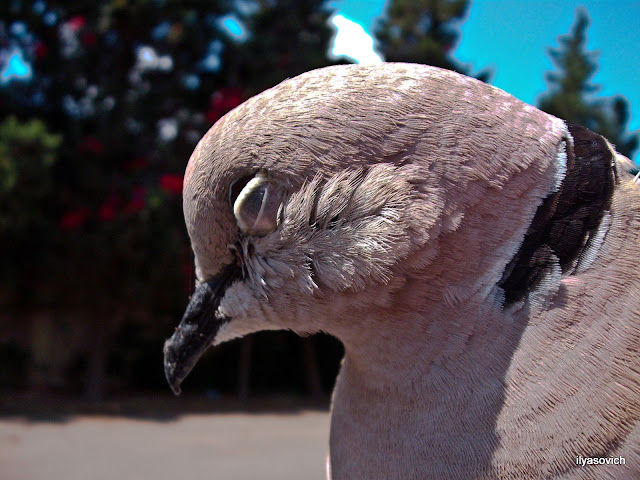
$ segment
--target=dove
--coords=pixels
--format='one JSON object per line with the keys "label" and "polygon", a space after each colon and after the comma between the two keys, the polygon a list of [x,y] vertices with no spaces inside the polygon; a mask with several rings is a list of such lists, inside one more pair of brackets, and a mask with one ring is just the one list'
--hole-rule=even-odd
{"label": "dove", "polygon": [[332,397],[328,476],[334,479],[538,479],[640,478],[640,187],[626,171],[629,161],[600,135],[545,113],[496,88],[460,74],[422,65],[388,63],[374,66],[342,65],[315,70],[288,80],[252,98],[221,118],[197,144],[186,169],[183,196],[184,216],[195,258],[196,288],[179,325],[164,347],[166,378],[175,392],[207,348],[257,331],[287,329],[305,335],[324,331],[343,342],[345,353]]}

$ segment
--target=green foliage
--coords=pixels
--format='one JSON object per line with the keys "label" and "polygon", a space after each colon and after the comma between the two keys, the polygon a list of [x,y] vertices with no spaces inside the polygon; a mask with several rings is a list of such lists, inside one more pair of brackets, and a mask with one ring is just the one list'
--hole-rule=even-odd
{"label": "green foliage", "polygon": [[638,147],[640,140],[640,132],[627,133],[628,122],[630,118],[629,107],[629,103],[623,96],[616,96],[611,99],[595,102],[595,106],[599,108],[599,122],[596,130],[613,144],[618,152],[630,158],[631,158]]}
{"label": "green foliage", "polygon": [[15,294],[33,273],[33,271],[46,255],[47,241],[55,227],[55,221],[52,217],[51,206],[54,190],[53,169],[61,142],[61,136],[50,133],[44,123],[37,119],[22,123],[14,116],[10,116],[0,124],[0,248],[5,254],[0,266],[0,281],[4,284],[3,295]]}
{"label": "green foliage", "polygon": [[[375,32],[378,49],[386,61],[418,63],[436,66],[469,75],[468,69],[453,59],[450,54],[458,41],[459,34],[457,27],[465,17],[470,4],[469,0],[391,0],[388,4],[387,15],[378,22]],[[484,71],[477,76],[480,80],[487,81],[490,75],[488,71]]]}
{"label": "green foliage", "polygon": [[[203,61],[215,42],[217,56],[230,43],[214,20],[230,11],[226,1],[202,2],[102,0],[96,4],[50,0],[46,4],[46,12],[36,13],[30,2],[13,2],[11,8],[1,7],[8,22],[22,22],[30,35],[5,39],[20,46],[35,75],[29,83],[14,82],[0,90],[0,102],[23,118],[36,115],[42,118],[16,129],[16,119],[6,119],[1,134],[15,137],[3,152],[1,166],[2,223],[0,227],[15,233],[2,239],[15,262],[3,265],[3,283],[21,292],[9,299],[24,308],[87,306],[95,308],[97,318],[113,316],[114,305],[123,309],[179,312],[186,296],[183,267],[188,242],[181,214],[181,174],[197,141],[210,125],[207,120],[211,94],[226,84],[224,70],[203,68]],[[65,136],[46,136],[46,124]],[[7,161],[4,151],[13,152]]]}
{"label": "green foliage", "polygon": [[[4,122],[0,123],[0,194],[4,195],[25,193],[42,197],[50,187],[50,180],[47,170],[51,168],[56,159],[57,149],[61,142],[61,136],[49,133],[45,125],[40,119],[34,119],[25,123],[20,123],[15,116],[10,116]],[[3,215],[2,220],[6,222],[7,218]]]}
{"label": "green foliage", "polygon": [[[0,266],[0,307],[28,316],[30,311],[50,310],[64,316],[81,311],[77,318],[90,324],[91,348],[82,354],[78,371],[84,371],[87,396],[97,398],[104,389],[105,354],[112,349],[108,338],[126,324],[133,341],[119,357],[120,371],[115,373],[137,382],[146,377],[155,386],[162,380],[160,345],[169,330],[157,326],[170,317],[175,325],[193,286],[193,263],[181,209],[182,173],[195,146],[211,124],[251,95],[299,73],[330,64],[326,55],[333,31],[326,25],[330,13],[322,0],[187,0],[102,0],[92,3],[62,0],[39,2],[0,2],[0,51],[17,51],[33,74],[0,83],[0,105],[17,118],[0,115],[0,246],[5,255]],[[145,342],[131,331],[145,332]],[[24,124],[15,119],[39,118]]]}
{"label": "green foliage", "polygon": [[[330,13],[322,0],[177,1],[103,0],[93,4],[51,0],[36,8],[28,1],[0,5],[0,42],[17,46],[33,69],[33,79],[0,86],[0,102],[7,111],[15,112],[20,118],[39,117],[37,121],[18,125],[16,119],[6,118],[1,134],[0,180],[2,245],[12,250],[14,262],[5,262],[1,286],[21,284],[25,293],[23,305],[80,305],[100,307],[100,316],[110,316],[114,307],[180,314],[191,284],[189,245],[181,213],[181,176],[193,148],[212,123],[251,95],[299,73],[329,64],[326,54],[333,31],[326,23]],[[238,19],[248,34],[239,39],[224,24],[225,17]],[[25,256],[36,259],[30,269],[20,268]],[[25,34],[14,35],[8,26],[21,24]],[[61,132],[63,137],[46,133],[48,128]]]}
{"label": "green foliage", "polygon": [[566,121],[582,125],[601,134],[614,144],[619,152],[630,157],[637,147],[640,137],[638,133],[629,134],[626,132],[629,119],[629,103],[623,96],[617,96],[610,99],[593,99],[592,95],[598,91],[600,87],[591,83],[591,79],[598,69],[597,53],[586,51],[587,31],[590,21],[585,9],[581,8],[576,11],[576,20],[569,34],[559,37],[560,48],[549,48],[549,54],[558,71],[547,73],[546,77],[550,91],[539,99],[539,108]]}

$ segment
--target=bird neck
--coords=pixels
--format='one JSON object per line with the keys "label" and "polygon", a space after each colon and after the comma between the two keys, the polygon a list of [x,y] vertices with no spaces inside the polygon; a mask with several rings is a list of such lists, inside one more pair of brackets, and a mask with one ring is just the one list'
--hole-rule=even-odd
{"label": "bird neck", "polygon": [[[423,310],[420,319],[408,315],[382,320],[392,331],[379,328],[376,336],[362,336],[345,339],[345,358],[333,396],[331,456],[336,465],[348,465],[357,458],[359,472],[363,469],[372,475],[366,478],[392,478],[394,469],[403,465],[409,471],[425,467],[434,478],[481,478],[492,448],[498,441],[494,422],[504,405],[504,379],[523,326],[520,322],[509,320],[491,305],[476,304],[474,308],[456,311],[435,305],[430,311]],[[466,459],[464,470],[455,475],[443,466],[457,466],[462,458]],[[336,472],[335,478],[353,478],[351,471]],[[441,477],[435,474],[438,468],[444,468]],[[378,461],[375,456],[394,460]],[[434,456],[425,460],[425,454]],[[386,477],[385,468],[391,469]]]}
{"label": "bird neck", "polygon": [[[349,370],[362,379],[362,387],[373,390],[395,390],[399,392],[410,392],[417,388],[425,396],[432,393],[429,382],[439,383],[441,375],[445,376],[447,389],[454,390],[468,384],[476,373],[485,382],[489,374],[502,379],[526,323],[505,314],[496,303],[478,298],[470,300],[460,307],[454,308],[444,302],[428,301],[419,309],[398,314],[375,318],[360,317],[357,321],[352,319],[348,329],[338,335],[345,345],[345,363],[349,365]],[[443,385],[439,385],[434,394],[441,396]],[[456,383],[455,379],[465,379],[464,383]]]}

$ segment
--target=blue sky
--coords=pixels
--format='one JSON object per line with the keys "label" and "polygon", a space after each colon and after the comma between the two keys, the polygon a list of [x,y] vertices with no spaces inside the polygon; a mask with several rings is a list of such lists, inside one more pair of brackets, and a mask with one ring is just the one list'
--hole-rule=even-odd
{"label": "blue sky", "polygon": [[[587,50],[599,52],[598,60],[599,68],[592,81],[602,87],[596,97],[623,94],[631,104],[630,130],[640,130],[640,0],[585,0],[580,2],[567,0],[528,1],[524,0],[474,0],[466,19],[461,25],[461,40],[452,54],[456,59],[470,66],[472,74],[488,67],[494,72],[490,83],[535,106],[537,97],[548,89],[544,79],[545,72],[555,69],[547,53],[548,47],[558,47],[558,36],[568,33],[575,19],[576,7],[585,6],[592,20],[588,30]],[[340,33],[334,53],[362,57],[367,62],[374,62],[373,44],[364,33],[373,31],[376,19],[384,10],[385,0],[334,0],[329,3],[340,16],[337,21]],[[348,20],[360,25],[365,32],[360,32]],[[635,152],[635,161],[640,160],[640,152]]]}

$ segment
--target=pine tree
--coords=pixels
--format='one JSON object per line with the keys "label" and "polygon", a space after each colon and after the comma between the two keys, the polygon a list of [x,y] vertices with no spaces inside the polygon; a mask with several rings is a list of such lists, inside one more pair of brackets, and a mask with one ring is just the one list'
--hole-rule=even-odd
{"label": "pine tree", "polygon": [[629,102],[623,97],[618,95],[611,99],[596,102],[595,105],[600,108],[600,122],[596,130],[613,144],[618,152],[630,158],[637,149],[640,141],[640,133],[634,132],[629,134],[626,132],[630,116],[629,109]]}
{"label": "pine tree", "polygon": [[[466,0],[391,0],[388,5],[387,14],[379,21],[374,33],[378,50],[387,62],[405,62],[426,64],[468,74],[468,69],[450,56],[450,52],[455,48],[459,35],[456,27],[466,15],[470,2]],[[490,75],[486,70],[478,74],[477,78],[487,82]]]}
{"label": "pine tree", "polygon": [[539,99],[539,108],[566,121],[582,125],[601,134],[614,144],[619,152],[630,157],[638,145],[639,137],[638,133],[628,134],[626,130],[629,117],[629,106],[627,100],[621,96],[608,99],[593,99],[592,96],[601,88],[591,83],[591,79],[597,70],[597,52],[586,52],[587,32],[590,21],[588,14],[585,9],[581,8],[576,11],[576,19],[569,34],[559,37],[560,48],[549,48],[549,54],[558,71],[546,73],[546,78],[550,91]]}

